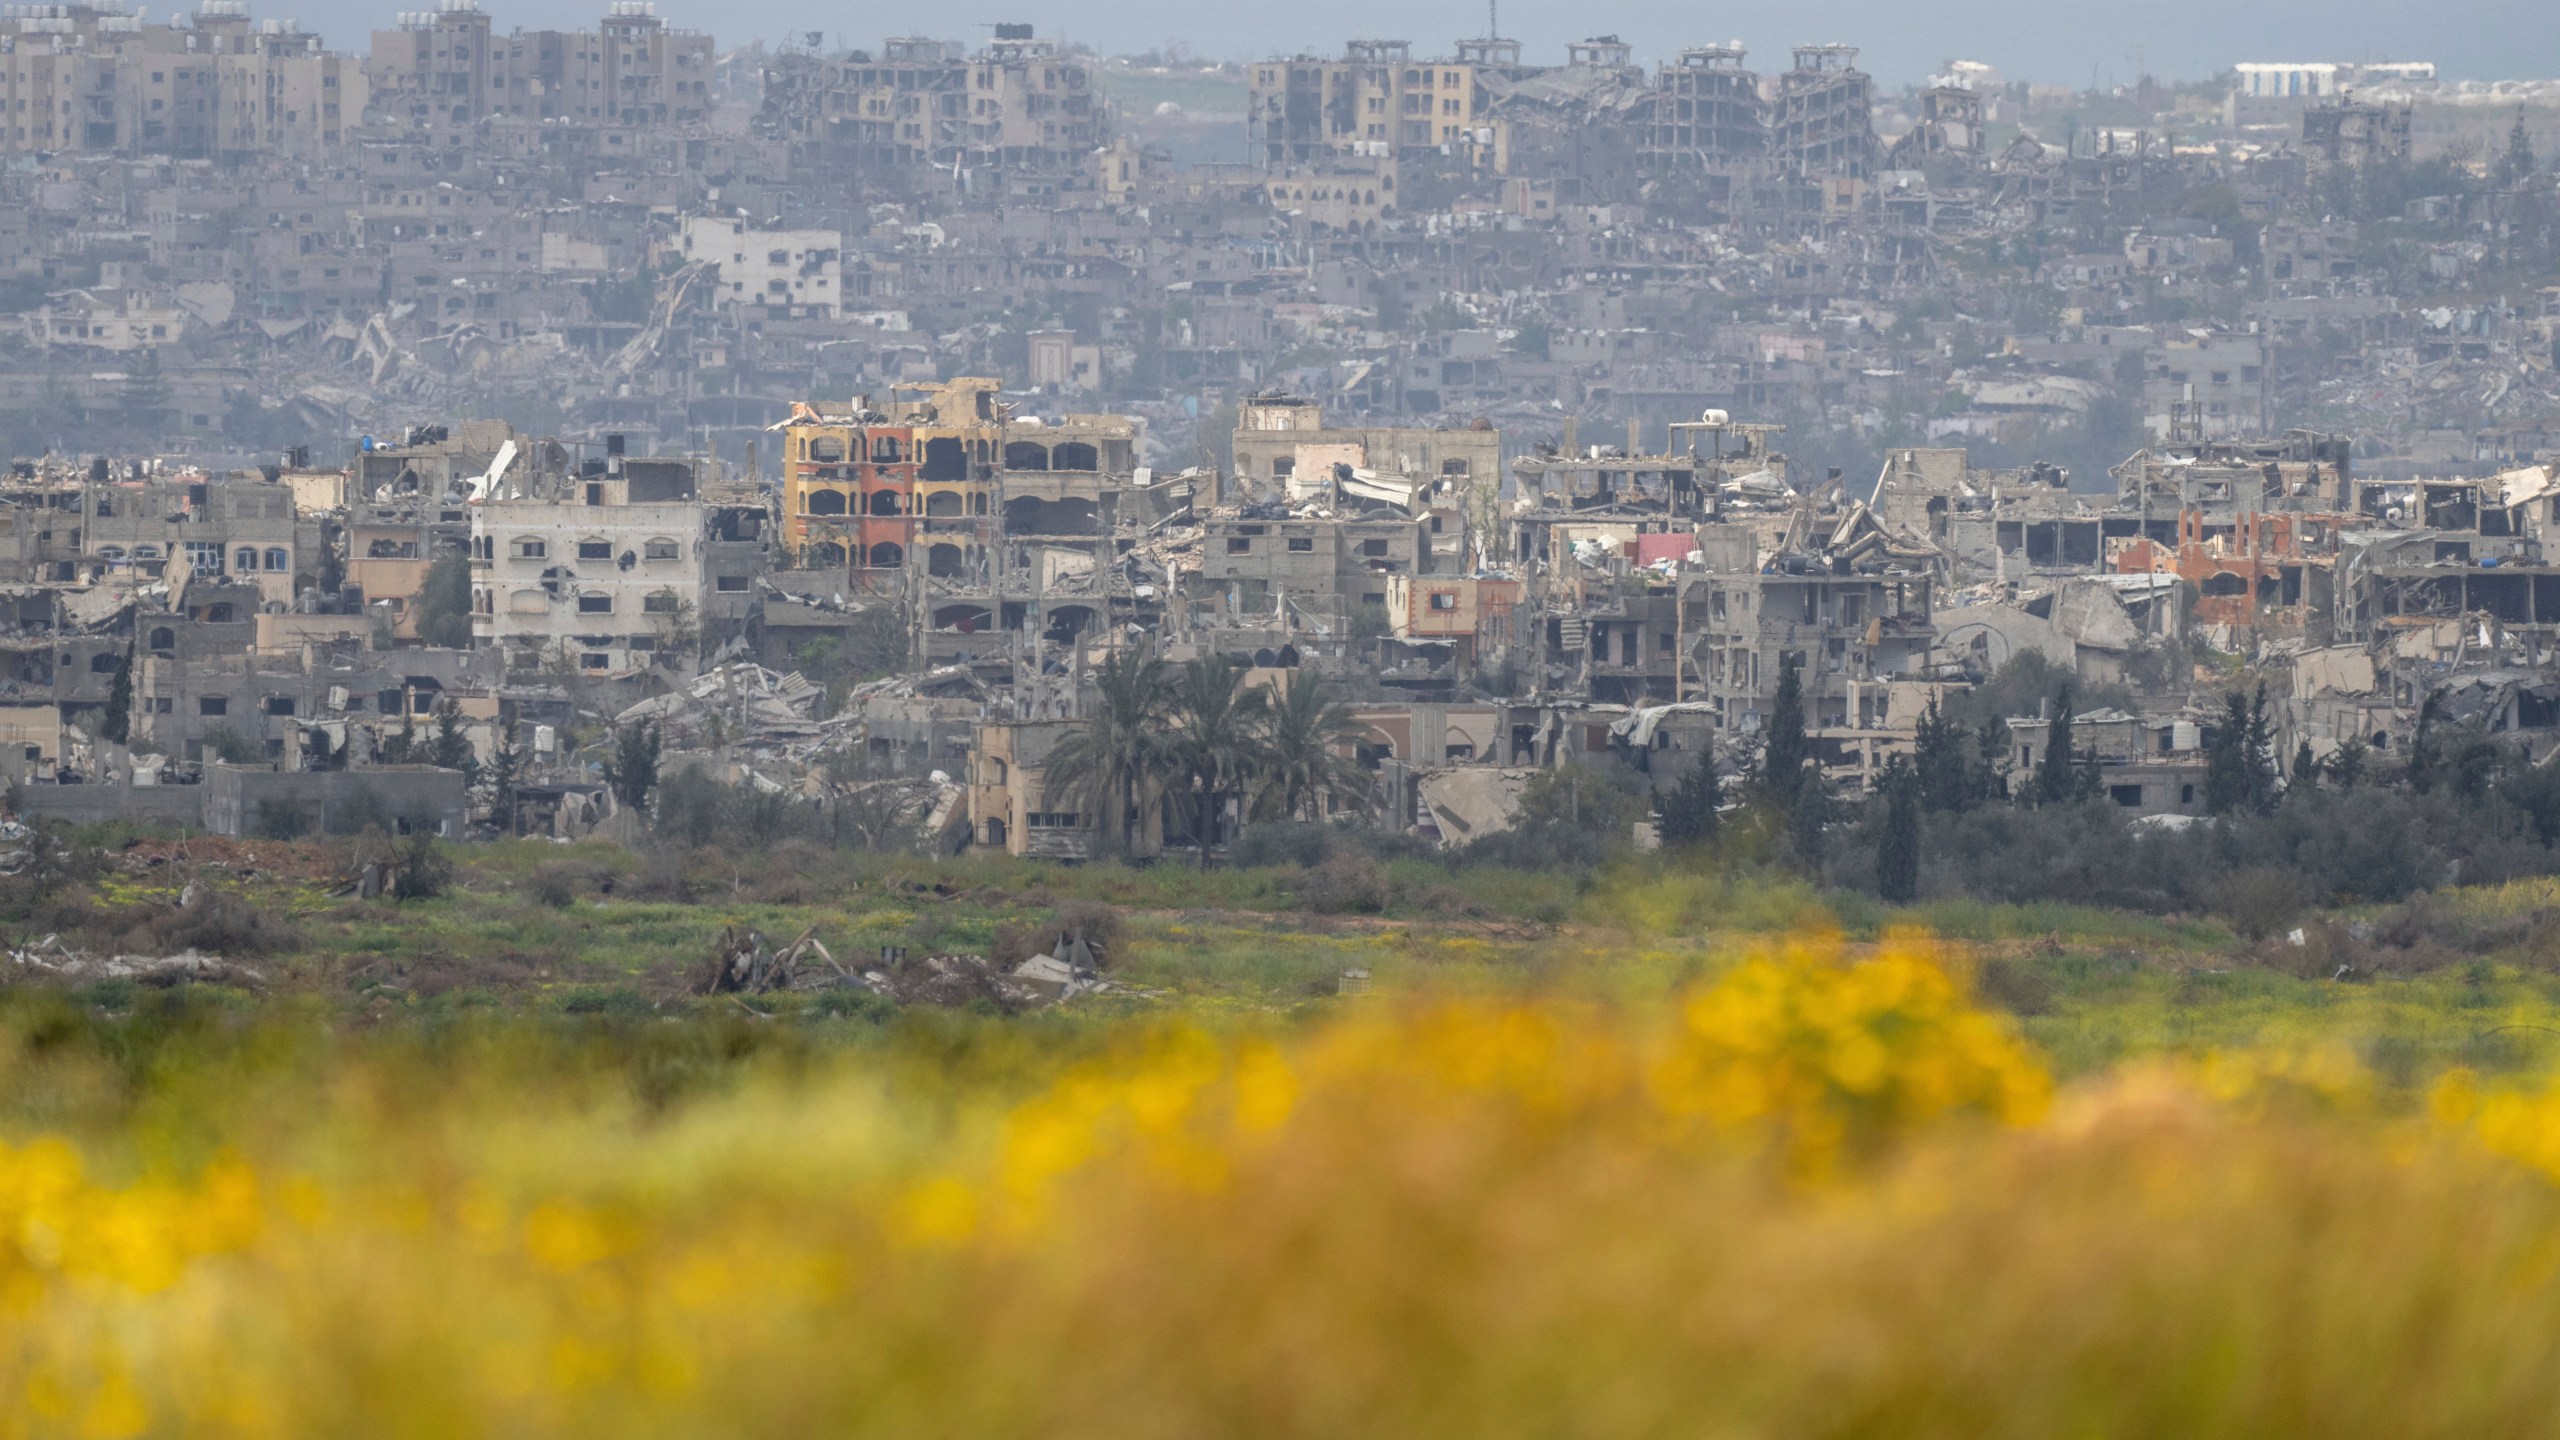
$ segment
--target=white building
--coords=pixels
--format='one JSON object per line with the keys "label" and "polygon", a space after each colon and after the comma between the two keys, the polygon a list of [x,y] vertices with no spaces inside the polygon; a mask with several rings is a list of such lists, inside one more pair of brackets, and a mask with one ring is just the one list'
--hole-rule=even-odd
{"label": "white building", "polygon": [[718,300],[730,306],[757,306],[815,316],[836,317],[841,303],[841,233],[833,230],[769,230],[754,228],[743,220],[715,217],[687,217],[679,241],[683,260],[716,266]]}
{"label": "white building", "polygon": [[2226,122],[2234,128],[2256,125],[2296,125],[2302,111],[2316,104],[2337,99],[2351,90],[2389,85],[2424,84],[2437,79],[2437,67],[2432,62],[2386,61],[2380,62],[2245,62],[2235,65],[2235,84],[2228,100]]}
{"label": "white building", "polygon": [[2251,99],[2289,99],[2304,100],[2337,95],[2342,87],[2342,77],[2346,67],[2330,62],[2244,62],[2235,67],[2237,74],[2236,93]]}
{"label": "white building", "polygon": [[152,303],[129,291],[93,292],[76,289],[57,296],[25,317],[25,334],[38,347],[78,346],[125,353],[159,349],[177,343],[184,335],[190,317],[184,308],[174,303]]}
{"label": "white building", "polygon": [[473,631],[476,644],[507,649],[510,667],[530,668],[565,645],[582,671],[609,676],[646,669],[667,644],[700,624],[705,583],[706,512],[695,491],[689,461],[615,459],[611,473],[571,477],[555,495],[495,497],[472,506]]}

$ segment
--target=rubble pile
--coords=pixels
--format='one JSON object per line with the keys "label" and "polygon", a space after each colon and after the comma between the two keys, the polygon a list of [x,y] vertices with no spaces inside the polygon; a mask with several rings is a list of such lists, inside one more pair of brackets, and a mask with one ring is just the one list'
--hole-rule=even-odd
{"label": "rubble pile", "polygon": [[7,951],[8,966],[0,969],[0,980],[38,981],[69,984],[122,980],[158,987],[192,983],[209,983],[264,988],[268,978],[257,969],[190,949],[168,956],[98,955],[77,951],[64,944],[57,935],[48,935],[34,943]]}

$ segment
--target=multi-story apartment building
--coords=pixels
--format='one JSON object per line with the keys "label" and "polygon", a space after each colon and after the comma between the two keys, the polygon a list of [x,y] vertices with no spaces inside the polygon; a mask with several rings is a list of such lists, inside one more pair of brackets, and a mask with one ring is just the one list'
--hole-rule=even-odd
{"label": "multi-story apartment building", "polygon": [[1088,63],[1059,53],[1053,42],[1033,38],[1029,25],[997,25],[995,41],[971,60],[966,122],[962,132],[962,156],[968,164],[997,166],[1007,170],[1071,173],[1081,168],[1083,157],[1101,143],[1100,102]]}
{"label": "multi-story apartment building", "polygon": [[963,45],[916,36],[888,39],[876,54],[860,50],[830,58],[802,50],[786,50],[772,58],[763,76],[766,99],[762,122],[767,131],[812,155],[833,157],[867,168],[895,169],[922,165],[956,147],[968,100],[968,76]]}
{"label": "multi-story apartment building", "polygon": [[840,312],[842,278],[840,233],[832,230],[773,230],[757,228],[740,219],[696,216],[685,219],[677,249],[684,260],[717,268],[716,303],[733,307],[758,307],[790,314],[832,318]]}
{"label": "multi-story apartment building", "polygon": [[1398,40],[1353,40],[1334,60],[1305,56],[1263,62],[1250,68],[1248,119],[1265,165],[1280,166],[1345,155],[1401,154],[1469,144],[1487,124],[1489,105],[1480,81],[1504,59],[1517,66],[1516,45],[1494,53],[1481,44],[1462,45],[1459,59],[1414,60],[1409,42]]}
{"label": "multi-story apartment building", "polygon": [[765,69],[760,131],[790,144],[806,161],[886,168],[958,163],[1003,173],[1071,180],[1085,175],[1091,154],[1107,141],[1101,97],[1090,60],[1061,52],[1026,25],[998,24],[990,45],[971,56],[954,43],[911,37],[888,40],[876,55],[860,50],[829,58],[800,49],[779,53]]}
{"label": "multi-story apartment building", "polygon": [[[192,585],[226,579],[254,591],[254,604],[290,605],[301,583],[310,583],[299,553],[300,534],[292,491],[287,486],[239,479],[219,481],[198,472],[170,478],[93,479],[83,494],[82,519],[70,523],[71,540],[95,569],[154,577],[166,576],[172,563],[182,561]],[[252,618],[246,612],[223,618],[245,624]]]}
{"label": "multi-story apartment building", "polygon": [[712,37],[668,28],[647,0],[612,0],[596,31],[519,31],[497,36],[475,0],[441,0],[438,10],[404,13],[396,30],[374,32],[368,70],[374,90],[373,122],[398,129],[442,134],[494,116],[533,123],[568,121],[603,126],[697,124],[709,118]]}
{"label": "multi-story apartment building", "polygon": [[366,80],[359,60],[324,50],[319,35],[302,32],[292,20],[252,21],[243,0],[201,0],[189,38],[210,54],[186,57],[208,61],[213,107],[211,145],[214,155],[235,160],[264,156],[308,162],[334,158],[346,149],[366,103]]}
{"label": "multi-story apartment building", "polygon": [[1745,67],[1745,48],[1737,43],[1682,49],[1676,61],[1658,66],[1641,155],[1648,167],[1664,170],[1721,171],[1758,158],[1767,152],[1769,111],[1761,90],[1761,77]]}
{"label": "multi-story apartment building", "polygon": [[893,401],[883,409],[858,403],[848,415],[826,416],[805,406],[786,431],[784,502],[786,547],[803,567],[851,569],[882,581],[911,566],[921,552],[927,574],[956,577],[981,568],[998,525],[996,476],[1007,433],[994,379],[960,378],[926,390],[924,399]]}
{"label": "multi-story apartment building", "polygon": [[1778,76],[1771,116],[1771,153],[1780,166],[1802,177],[1865,178],[1875,167],[1877,144],[1872,124],[1873,80],[1857,67],[1858,51],[1854,46],[1827,44],[1796,47],[1792,69]]}
{"label": "multi-story apartment building", "polygon": [[1241,403],[1232,442],[1231,499],[1284,495],[1339,464],[1421,483],[1418,499],[1433,548],[1451,569],[1462,563],[1471,544],[1479,549],[1496,542],[1503,459],[1501,431],[1481,422],[1460,428],[1372,426],[1328,427],[1319,404],[1299,397],[1265,395]]}
{"label": "multi-story apartment building", "polygon": [[119,153],[201,159],[267,154],[308,162],[334,158],[345,149],[365,95],[364,77],[350,58],[329,53],[289,21],[252,21],[242,0],[204,0],[186,23],[152,22],[112,4],[19,5],[0,18],[0,153]]}
{"label": "multi-story apartment building", "polygon": [[582,672],[609,676],[646,670],[660,650],[699,628],[705,589],[706,518],[691,460],[633,457],[613,453],[570,476],[532,476],[471,508],[473,635],[478,645],[503,651],[510,669],[533,669],[564,651]]}
{"label": "multi-story apartment building", "polygon": [[370,87],[366,122],[394,129],[434,132],[460,131],[493,112],[492,24],[475,0],[441,0],[434,11],[403,12],[393,30],[373,32],[366,70]]}

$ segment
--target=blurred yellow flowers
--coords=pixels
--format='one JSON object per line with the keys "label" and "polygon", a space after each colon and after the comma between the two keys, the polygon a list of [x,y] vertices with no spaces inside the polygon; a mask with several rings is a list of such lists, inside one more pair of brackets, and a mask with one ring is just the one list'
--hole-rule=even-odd
{"label": "blurred yellow flowers", "polygon": [[1976,1009],[1926,936],[1898,933],[1866,952],[1814,935],[1735,960],[1661,1014],[1566,999],[1380,997],[1301,1030],[1129,1021],[1062,1061],[1025,1044],[979,1071],[919,1052],[850,1054],[662,1109],[508,1091],[504,1046],[454,1044],[439,1062],[483,1067],[476,1079],[348,1047],[321,1086],[190,1174],[102,1183],[60,1138],[0,1148],[0,1435],[917,1435],[2462,1434],[2547,1429],[2560,1401],[2555,1188],[2499,1155],[2560,1175],[2560,1099],[2445,1080],[2426,1123],[2377,1115],[2352,1058],[2328,1052],[2135,1069],[2064,1097],[2004,1020]]}

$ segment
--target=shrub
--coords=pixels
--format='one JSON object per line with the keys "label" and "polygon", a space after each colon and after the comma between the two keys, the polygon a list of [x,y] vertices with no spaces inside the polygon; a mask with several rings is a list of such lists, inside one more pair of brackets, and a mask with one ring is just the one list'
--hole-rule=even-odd
{"label": "shrub", "polygon": [[1307,909],[1318,914],[1377,914],[1387,909],[1394,895],[1386,871],[1372,859],[1347,851],[1333,855],[1301,878],[1294,887],[1297,900]]}
{"label": "shrub", "polygon": [[301,943],[301,936],[289,922],[229,891],[204,887],[202,882],[192,903],[170,909],[143,912],[139,923],[126,928],[116,947],[129,953],[163,955],[192,950],[229,959],[251,959],[292,950]]}
{"label": "shrub", "polygon": [[528,879],[527,889],[539,903],[552,908],[565,908],[573,904],[580,893],[595,880],[593,868],[568,862],[553,862],[538,866]]}
{"label": "shrub", "polygon": [[2285,927],[2302,914],[2310,899],[2310,886],[2303,876],[2294,870],[2271,866],[2248,866],[2219,875],[2206,884],[2205,897],[2210,910],[2251,941],[2262,939]]}

